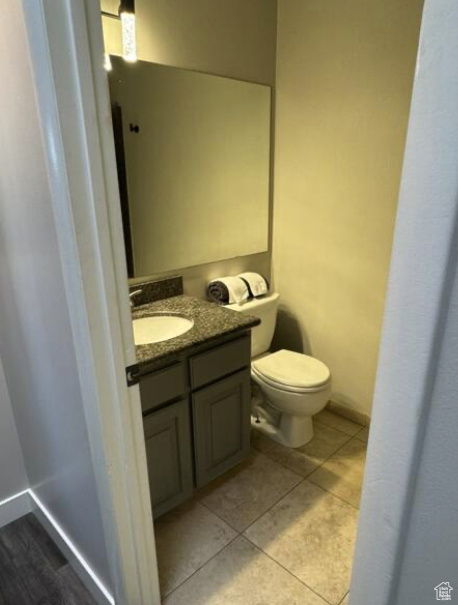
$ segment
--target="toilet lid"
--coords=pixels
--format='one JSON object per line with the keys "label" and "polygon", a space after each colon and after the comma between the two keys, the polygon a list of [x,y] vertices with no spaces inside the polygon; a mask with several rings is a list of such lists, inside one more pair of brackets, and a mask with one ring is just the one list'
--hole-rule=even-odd
{"label": "toilet lid", "polygon": [[261,358],[253,362],[253,366],[257,373],[270,381],[286,387],[292,387],[300,389],[308,389],[320,386],[328,382],[331,376],[329,369],[324,363],[312,357],[299,353],[286,350],[281,350]]}

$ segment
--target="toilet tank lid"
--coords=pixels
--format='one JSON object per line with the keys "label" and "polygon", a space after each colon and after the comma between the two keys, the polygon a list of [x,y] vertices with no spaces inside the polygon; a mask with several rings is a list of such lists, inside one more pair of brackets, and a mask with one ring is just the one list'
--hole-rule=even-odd
{"label": "toilet tank lid", "polygon": [[248,300],[245,302],[240,304],[236,303],[226,305],[227,308],[237,311],[256,315],[256,310],[263,307],[263,306],[271,304],[275,302],[279,299],[279,294],[275,292],[266,295],[261,297]]}
{"label": "toilet tank lid", "polygon": [[329,382],[331,375],[329,368],[322,362],[312,357],[299,353],[286,350],[281,350],[261,358],[253,362],[253,366],[256,371],[268,379],[281,385],[305,389],[319,386]]}

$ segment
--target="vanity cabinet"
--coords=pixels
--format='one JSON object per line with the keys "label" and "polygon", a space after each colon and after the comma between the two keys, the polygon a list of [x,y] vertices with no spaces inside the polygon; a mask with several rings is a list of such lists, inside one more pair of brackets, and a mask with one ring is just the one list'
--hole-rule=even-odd
{"label": "vanity cabinet", "polygon": [[237,464],[250,452],[250,437],[251,390],[250,385],[251,341],[249,333],[219,342],[200,346],[163,367],[149,373],[141,379],[140,386],[149,477],[154,517],[158,517],[176,506],[191,496],[194,488],[203,486]]}
{"label": "vanity cabinet", "polygon": [[189,406],[185,399],[144,417],[144,426],[145,442],[148,465],[148,471],[154,517],[158,517],[187,499],[192,495],[194,485],[193,476],[192,451]]}
{"label": "vanity cabinet", "polygon": [[192,405],[196,469],[196,486],[200,487],[217,477],[239,462],[249,453],[250,443],[250,416],[251,412],[250,393],[250,375],[244,370],[230,377],[220,381],[197,392],[192,395]]}

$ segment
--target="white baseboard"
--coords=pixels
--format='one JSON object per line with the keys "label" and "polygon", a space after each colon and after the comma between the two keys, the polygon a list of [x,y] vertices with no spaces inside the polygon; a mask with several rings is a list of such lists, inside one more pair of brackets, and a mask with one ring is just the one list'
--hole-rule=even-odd
{"label": "white baseboard", "polygon": [[62,528],[56,520],[32,490],[29,490],[30,496],[33,503],[33,512],[48,534],[55,543],[86,587],[90,592],[99,605],[115,605],[114,599],[108,590],[92,569]]}
{"label": "white baseboard", "polygon": [[62,528],[49,511],[32,490],[28,489],[0,503],[0,528],[31,512],[33,512],[47,533],[61,551],[78,576],[99,605],[115,605],[114,599],[108,590],[89,565]]}
{"label": "white baseboard", "polygon": [[11,497],[0,502],[0,528],[1,528],[29,513],[32,512],[32,502],[30,497],[29,490],[25,490]]}

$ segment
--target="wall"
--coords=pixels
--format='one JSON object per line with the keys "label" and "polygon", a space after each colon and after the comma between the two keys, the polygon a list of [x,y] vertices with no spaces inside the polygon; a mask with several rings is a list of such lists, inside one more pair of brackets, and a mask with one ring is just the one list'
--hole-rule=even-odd
{"label": "wall", "polygon": [[333,399],[366,414],[370,411],[374,382],[401,168],[423,0],[385,1],[350,0],[336,3],[332,0],[279,0],[278,27],[273,269],[274,283],[283,298],[276,345],[302,350],[319,358],[329,365],[333,376]]}
{"label": "wall", "polygon": [[[205,298],[207,283],[211,280],[222,276],[235,275],[247,271],[255,271],[265,276],[269,276],[271,268],[270,253],[262,253],[250,256],[234,258],[183,269],[170,271],[151,276],[153,278],[160,278],[169,276],[182,275],[183,279],[184,293],[188,295],[200,298]],[[141,283],[145,278],[129,280],[131,284]]]}
{"label": "wall", "polygon": [[25,30],[20,0],[11,0],[7,11],[3,11],[0,20],[0,71],[4,88],[9,94],[3,96],[0,118],[0,259],[0,352],[31,488],[57,520],[91,566],[107,585],[111,586],[100,510],[83,408],[53,215]]}
{"label": "wall", "polygon": [[458,568],[456,564],[458,487],[455,477],[458,452],[458,234],[458,53],[456,30],[458,6],[455,0],[426,0],[402,180],[375,394],[351,591],[350,605],[426,605],[437,603],[434,588],[442,582],[450,582],[453,589],[451,602],[455,602],[458,585]]}
{"label": "wall", "polygon": [[[277,0],[194,0],[190,2],[186,0],[136,0],[137,43],[139,59],[228,77],[271,85],[275,84],[276,26],[277,14]],[[251,270],[270,276],[270,252],[231,259],[216,263],[210,263],[174,272],[183,275],[185,292],[192,295],[204,296],[207,281],[215,277]],[[106,49],[113,54],[121,54],[120,23],[109,18],[103,18]],[[115,14],[120,3],[116,0],[102,0],[102,9]]]}
{"label": "wall", "polygon": [[26,474],[23,456],[15,423],[9,395],[7,388],[2,365],[0,360],[0,502],[10,497],[15,495],[28,488],[28,479]]}

